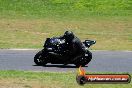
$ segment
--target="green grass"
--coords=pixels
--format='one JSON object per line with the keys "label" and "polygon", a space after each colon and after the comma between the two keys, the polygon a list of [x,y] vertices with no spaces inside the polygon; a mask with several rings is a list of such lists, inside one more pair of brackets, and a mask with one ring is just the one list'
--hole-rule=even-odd
{"label": "green grass", "polygon": [[[21,87],[24,88],[131,88],[132,84],[132,82],[129,84],[86,84],[83,86],[78,85],[76,81],[76,73],[72,72],[61,73],[51,72],[35,72],[19,71],[0,71],[0,87],[4,88],[11,87],[15,88],[19,86],[21,88]],[[101,74],[103,74],[102,72]],[[122,74],[121,72],[120,74]]]}
{"label": "green grass", "polygon": [[44,40],[48,37],[57,36],[58,36],[62,35],[67,28],[70,28],[82,41],[86,39],[93,39],[97,41],[97,42],[92,48],[92,49],[99,50],[132,50],[132,41],[131,37],[132,37],[131,23],[132,25],[131,20],[123,20],[123,21],[108,19],[110,20],[102,19],[90,19],[87,21],[51,21],[46,19],[44,20],[8,20],[4,19],[6,20],[0,20],[0,48],[42,48]]}
{"label": "green grass", "polygon": [[43,41],[47,37],[58,36],[62,34],[63,34],[66,29],[72,30],[81,40],[88,39],[93,39],[97,41],[97,44],[92,47],[93,49],[98,50],[132,50],[132,1],[130,0],[4,0],[0,0],[0,48],[42,48],[43,42]]}
{"label": "green grass", "polygon": [[36,18],[48,18],[46,17],[55,18],[61,18],[59,19],[66,18],[73,19],[73,18],[77,19],[86,18],[89,16],[131,16],[132,14],[131,12],[132,8],[132,1],[130,0],[36,0],[38,1],[34,0],[0,0],[0,4],[1,18],[26,18],[24,17],[33,19]]}

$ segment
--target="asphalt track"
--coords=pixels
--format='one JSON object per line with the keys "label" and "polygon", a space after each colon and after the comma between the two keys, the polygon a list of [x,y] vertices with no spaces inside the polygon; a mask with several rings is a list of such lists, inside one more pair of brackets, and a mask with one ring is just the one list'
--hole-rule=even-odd
{"label": "asphalt track", "polygon": [[[65,66],[58,64],[47,64],[47,66],[46,67],[40,66],[36,66],[34,62],[33,63],[33,59],[34,55],[40,50],[16,50],[0,49],[0,70],[15,70],[38,71],[46,71],[59,72],[63,72],[76,71],[77,69],[74,65],[70,64],[70,65]],[[84,68],[86,71],[91,72],[132,72],[132,51],[91,51],[93,54],[93,58],[91,62],[85,67]]]}

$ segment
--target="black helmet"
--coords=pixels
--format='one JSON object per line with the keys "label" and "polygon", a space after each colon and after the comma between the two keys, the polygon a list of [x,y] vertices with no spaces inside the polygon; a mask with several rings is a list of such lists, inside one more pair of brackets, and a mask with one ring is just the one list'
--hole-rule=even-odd
{"label": "black helmet", "polygon": [[71,41],[74,37],[74,35],[72,31],[66,31],[64,34],[64,36],[67,41]]}

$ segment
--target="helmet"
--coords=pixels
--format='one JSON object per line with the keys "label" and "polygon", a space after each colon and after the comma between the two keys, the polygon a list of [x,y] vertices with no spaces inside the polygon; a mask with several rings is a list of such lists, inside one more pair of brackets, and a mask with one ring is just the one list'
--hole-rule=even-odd
{"label": "helmet", "polygon": [[74,37],[74,35],[72,31],[67,31],[64,33],[64,37],[67,41],[71,41]]}

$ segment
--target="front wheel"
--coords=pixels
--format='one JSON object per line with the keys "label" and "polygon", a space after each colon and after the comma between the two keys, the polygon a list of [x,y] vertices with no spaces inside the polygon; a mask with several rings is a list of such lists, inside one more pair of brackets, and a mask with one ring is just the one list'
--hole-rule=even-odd
{"label": "front wheel", "polygon": [[77,67],[81,66],[85,66],[86,65],[91,61],[92,57],[92,53],[89,51],[88,50],[85,54],[85,55],[82,56],[77,59],[75,64]]}
{"label": "front wheel", "polygon": [[46,59],[43,55],[42,51],[40,51],[35,55],[34,60],[35,64],[41,66],[42,65],[46,65],[47,63]]}

